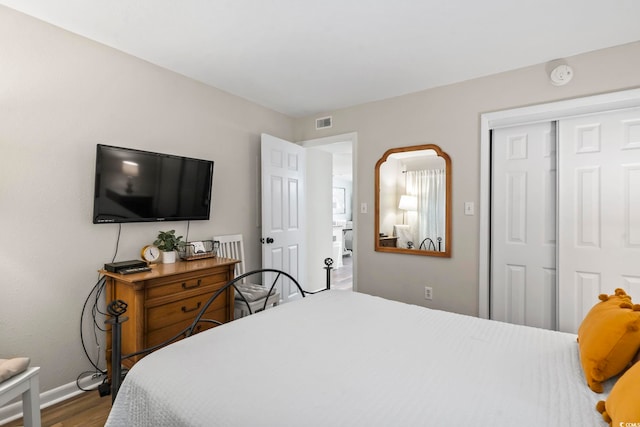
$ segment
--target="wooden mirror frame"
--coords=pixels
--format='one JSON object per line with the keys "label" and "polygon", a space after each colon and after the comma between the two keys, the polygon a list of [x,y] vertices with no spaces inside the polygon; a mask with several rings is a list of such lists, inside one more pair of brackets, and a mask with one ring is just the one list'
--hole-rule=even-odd
{"label": "wooden mirror frame", "polygon": [[[451,194],[452,183],[451,176],[452,172],[451,161],[450,157],[435,144],[425,144],[413,146],[393,148],[386,151],[376,164],[375,169],[375,238],[374,236],[375,251],[439,257],[451,257],[452,227],[452,192]],[[446,181],[446,185],[445,189],[446,193],[445,234],[445,250],[441,252],[415,249],[380,246],[380,168],[382,164],[386,162],[389,156],[396,153],[400,153],[412,151],[421,151],[423,150],[434,150],[438,156],[444,159],[446,167],[445,173]]]}

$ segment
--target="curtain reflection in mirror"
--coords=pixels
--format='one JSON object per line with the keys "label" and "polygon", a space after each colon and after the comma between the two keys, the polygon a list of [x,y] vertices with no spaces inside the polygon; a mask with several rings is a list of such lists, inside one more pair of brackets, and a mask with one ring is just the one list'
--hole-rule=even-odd
{"label": "curtain reflection in mirror", "polygon": [[417,240],[412,243],[419,249],[445,251],[444,241],[446,222],[446,175],[443,169],[406,171],[405,175],[406,183],[406,193],[417,197],[417,211],[408,213],[407,218],[409,227],[415,231]]}

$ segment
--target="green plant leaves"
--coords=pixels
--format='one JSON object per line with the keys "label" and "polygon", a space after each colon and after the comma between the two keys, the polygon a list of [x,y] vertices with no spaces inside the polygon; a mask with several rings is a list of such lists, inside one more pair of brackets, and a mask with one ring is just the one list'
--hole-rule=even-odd
{"label": "green plant leaves", "polygon": [[156,239],[153,244],[163,251],[171,251],[176,250],[179,246],[185,243],[181,240],[183,236],[175,236],[175,230],[171,230],[167,231],[160,231]]}

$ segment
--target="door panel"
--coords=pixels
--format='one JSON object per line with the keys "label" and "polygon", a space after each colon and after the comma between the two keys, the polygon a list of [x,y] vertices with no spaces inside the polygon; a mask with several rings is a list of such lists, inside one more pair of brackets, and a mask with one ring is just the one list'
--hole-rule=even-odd
{"label": "door panel", "polygon": [[588,311],[598,300],[598,295],[602,293],[612,293],[618,286],[630,293],[640,294],[640,188],[640,108],[563,120],[559,124],[560,145],[559,150],[559,202],[559,263],[562,267],[559,274],[560,331],[575,332]]}
{"label": "door panel", "polygon": [[[304,275],[305,237],[304,197],[305,151],[301,146],[263,133],[261,147],[262,185],[262,256],[263,268],[273,268],[282,270],[290,274],[300,282]],[[282,303],[300,297],[297,287],[288,280],[281,279],[278,285]],[[270,284],[273,279],[270,275],[263,280]]]}
{"label": "door panel", "polygon": [[555,263],[556,233],[556,174],[555,135],[553,122],[494,130],[492,137],[491,274],[491,300],[490,317],[497,320],[551,329],[556,329],[556,267]]}

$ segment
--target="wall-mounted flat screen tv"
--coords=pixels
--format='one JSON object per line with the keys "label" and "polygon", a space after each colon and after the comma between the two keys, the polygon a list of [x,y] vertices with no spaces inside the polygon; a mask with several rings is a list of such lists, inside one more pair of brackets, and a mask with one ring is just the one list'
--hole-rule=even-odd
{"label": "wall-mounted flat screen tv", "polygon": [[211,161],[98,144],[96,158],[93,224],[161,221],[208,220],[210,216],[214,161]]}

